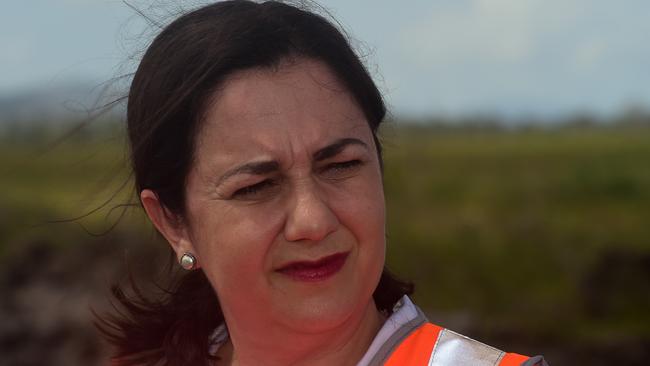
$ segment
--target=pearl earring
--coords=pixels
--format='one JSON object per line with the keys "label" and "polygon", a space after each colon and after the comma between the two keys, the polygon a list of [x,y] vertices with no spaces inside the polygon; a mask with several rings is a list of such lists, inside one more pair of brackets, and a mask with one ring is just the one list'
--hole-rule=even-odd
{"label": "pearl earring", "polygon": [[190,253],[186,252],[181,257],[179,261],[180,265],[186,270],[191,270],[195,268],[197,262],[195,257]]}

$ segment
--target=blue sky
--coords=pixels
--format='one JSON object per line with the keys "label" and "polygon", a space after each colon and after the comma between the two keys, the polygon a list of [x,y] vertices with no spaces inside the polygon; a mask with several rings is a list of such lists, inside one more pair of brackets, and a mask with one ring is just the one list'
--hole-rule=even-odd
{"label": "blue sky", "polygon": [[[522,115],[554,116],[579,112],[614,113],[630,105],[650,105],[650,2],[646,0],[451,0],[408,1],[325,0],[321,1],[354,37],[356,47],[360,50],[394,113],[412,115],[490,113],[515,116]],[[143,21],[128,7],[118,0],[26,0],[5,2],[0,17],[0,94],[6,95],[69,82],[101,82],[136,67],[131,57],[145,46],[149,38],[141,36]],[[185,6],[206,1],[132,0],[133,4],[159,17]]]}

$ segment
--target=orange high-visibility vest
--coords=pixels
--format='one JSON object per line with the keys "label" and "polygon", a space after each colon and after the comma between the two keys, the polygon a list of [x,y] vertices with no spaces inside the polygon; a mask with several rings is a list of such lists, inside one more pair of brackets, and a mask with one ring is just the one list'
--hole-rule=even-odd
{"label": "orange high-visibility vest", "polygon": [[412,332],[391,354],[384,365],[389,366],[450,366],[454,365],[493,366],[519,366],[530,357],[512,353],[506,353],[499,350],[430,323],[424,323]]}

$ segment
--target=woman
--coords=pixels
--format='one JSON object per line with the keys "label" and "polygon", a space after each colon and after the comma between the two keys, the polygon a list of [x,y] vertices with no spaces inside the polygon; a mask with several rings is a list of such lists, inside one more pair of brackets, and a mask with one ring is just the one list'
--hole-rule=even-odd
{"label": "woman", "polygon": [[127,117],[136,187],[147,215],[173,248],[180,263],[188,271],[163,301],[130,300],[119,289],[115,292],[128,314],[123,318],[112,318],[104,328],[117,348],[115,365],[426,365],[542,365],[542,359],[504,353],[428,323],[408,297],[413,288],[391,277],[384,269],[385,247],[385,224],[381,147],[376,132],[386,113],[382,98],[371,78],[340,32],[320,16],[277,2],[228,1],[210,5],[180,17],[161,32],[144,55],[130,88]]}

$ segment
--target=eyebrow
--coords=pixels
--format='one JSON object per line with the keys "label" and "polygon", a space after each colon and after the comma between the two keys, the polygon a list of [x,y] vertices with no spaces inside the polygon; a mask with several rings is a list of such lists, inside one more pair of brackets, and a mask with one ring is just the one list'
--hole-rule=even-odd
{"label": "eyebrow", "polygon": [[247,163],[232,169],[228,171],[223,175],[219,179],[217,185],[218,186],[231,177],[236,175],[243,174],[261,175],[273,172],[279,170],[279,163],[275,161],[262,161],[260,162],[253,162]]}
{"label": "eyebrow", "polygon": [[[251,162],[241,165],[230,170],[223,174],[219,179],[217,185],[221,185],[225,181],[231,177],[237,175],[242,174],[261,175],[271,173],[279,170],[280,164],[276,161],[260,161],[258,162]],[[322,161],[337,155],[345,149],[349,145],[358,145],[368,149],[368,145],[364,142],[355,138],[342,138],[329,145],[322,148],[313,154],[313,159],[316,161]]]}
{"label": "eyebrow", "polygon": [[359,145],[368,150],[367,144],[360,140],[355,138],[342,138],[331,144],[322,148],[313,154],[314,161],[322,161],[335,156],[345,149],[346,146],[351,145]]}

